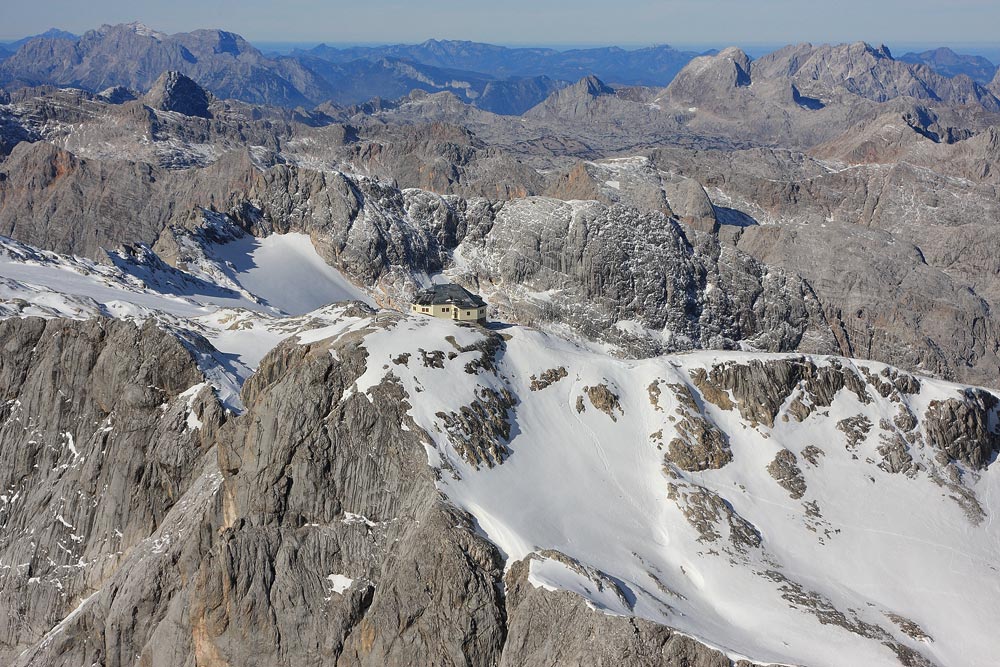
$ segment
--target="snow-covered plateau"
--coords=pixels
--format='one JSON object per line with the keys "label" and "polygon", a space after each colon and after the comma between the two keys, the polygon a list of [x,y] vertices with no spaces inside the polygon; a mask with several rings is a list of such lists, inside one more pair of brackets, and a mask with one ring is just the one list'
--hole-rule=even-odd
{"label": "snow-covered plateau", "polygon": [[[406,393],[406,429],[419,433],[442,495],[473,517],[477,531],[500,548],[508,567],[527,558],[530,584],[538,588],[572,592],[601,614],[639,617],[669,626],[732,657],[764,664],[845,665],[993,665],[998,653],[994,619],[1000,616],[1000,525],[992,520],[1000,505],[996,459],[1000,444],[1000,402],[993,391],[908,374],[880,363],[823,356],[704,351],[639,360],[619,359],[590,346],[518,324],[465,325],[375,308],[376,297],[325,264],[304,234],[284,234],[205,245],[200,261],[181,270],[163,263],[147,249],[112,256],[110,265],[58,255],[0,238],[0,316],[84,319],[99,316],[155,322],[185,343],[225,406],[241,411],[240,388],[271,350],[288,339],[337,356],[341,345],[360,344],[367,353],[367,368],[340,400],[395,383]],[[347,594],[362,573],[341,570],[327,575],[325,598]],[[202,387],[197,384],[180,396],[190,407]],[[202,428],[202,420],[189,413],[188,429]]]}

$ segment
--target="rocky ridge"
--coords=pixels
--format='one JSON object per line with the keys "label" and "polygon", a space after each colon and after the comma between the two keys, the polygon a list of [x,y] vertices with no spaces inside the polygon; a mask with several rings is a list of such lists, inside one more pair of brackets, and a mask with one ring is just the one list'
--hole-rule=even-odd
{"label": "rocky ridge", "polygon": [[[399,384],[388,380],[364,395],[343,399],[343,392],[364,372],[367,354],[358,335],[349,335],[317,344],[281,346],[272,353],[244,389],[244,414],[225,417],[184,349],[149,324],[141,329],[120,321],[14,320],[2,323],[7,382],[5,442],[29,427],[40,455],[14,450],[0,521],[5,535],[2,563],[25,563],[0,575],[7,597],[28,613],[7,618],[0,651],[17,665],[80,663],[126,664],[125,655],[164,664],[210,663],[273,664],[368,664],[452,660],[474,665],[519,664],[529,656],[550,655],[555,664],[568,664],[583,651],[597,651],[597,664],[606,664],[627,647],[634,647],[648,666],[695,655],[706,664],[731,665],[726,657],[662,626],[639,621],[640,635],[627,619],[602,618],[572,595],[541,590],[528,583],[525,569],[514,568],[504,585],[500,553],[472,529],[471,517],[440,499]],[[556,652],[548,648],[563,617],[574,617],[582,625],[575,637],[561,636]],[[45,372],[67,353],[83,363],[62,376]],[[132,360],[110,353],[130,338],[139,342]],[[148,388],[127,369],[138,366],[156,374]],[[602,627],[602,639],[595,644],[587,626]],[[146,483],[130,485],[136,465]],[[46,462],[45,471],[32,470],[32,461]],[[58,424],[47,419],[54,409],[62,415]],[[33,531],[34,541],[10,539]],[[517,596],[504,595],[505,586],[518,589]],[[73,391],[72,407],[60,398]]]}

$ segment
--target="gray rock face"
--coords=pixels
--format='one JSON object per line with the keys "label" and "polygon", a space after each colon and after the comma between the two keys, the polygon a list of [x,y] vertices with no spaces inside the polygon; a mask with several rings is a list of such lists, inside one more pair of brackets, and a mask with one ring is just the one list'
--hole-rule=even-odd
{"label": "gray rock face", "polygon": [[[620,203],[646,211],[659,211],[668,216],[676,215],[668,198],[668,190],[672,201],[676,195],[680,206],[684,207],[688,203],[678,194],[683,185],[668,182],[658,173],[644,162],[630,159],[626,178],[621,176],[618,169],[605,163],[581,162],[550,181],[543,195],[564,200],[594,200],[609,205]],[[678,217],[686,222],[694,219],[677,213]]]}
{"label": "gray rock face", "polygon": [[[442,501],[400,385],[390,379],[364,395],[343,393],[366,368],[366,354],[355,334],[332,343],[299,346],[289,342],[272,351],[243,390],[245,414],[225,419],[210,391],[177,393],[200,377],[187,351],[156,328],[106,321],[75,322],[27,320],[0,323],[4,443],[22,442],[24,425],[37,430],[34,444],[2,448],[9,460],[5,489],[16,486],[16,512],[0,511],[2,561],[28,564],[0,575],[6,604],[1,605],[0,659],[13,665],[148,664],[183,667],[191,664],[250,665],[523,664],[548,655],[562,665],[586,653],[606,665],[623,650],[638,651],[647,664],[731,665],[721,654],[654,624],[595,613],[573,596],[534,589],[521,576],[504,587],[501,554],[474,531],[471,518]],[[572,637],[562,636],[567,621],[574,620]]]}
{"label": "gray rock face", "polygon": [[[202,377],[189,353],[171,336],[149,324],[141,328],[116,319],[79,322],[8,319],[0,322],[0,459],[0,482],[5,500],[0,511],[0,562],[19,565],[0,574],[0,661],[10,665],[24,648],[45,641],[45,634],[98,589],[102,588],[164,523],[199,478],[224,415],[210,388],[198,389]],[[65,639],[60,638],[51,648],[57,656]]]}
{"label": "gray rock face", "polygon": [[[503,151],[485,145],[467,130],[450,124],[433,123],[402,127],[371,126],[363,128],[357,142],[347,145],[340,155],[331,155],[331,159],[341,159],[358,171],[395,182],[402,188],[418,188],[440,193],[501,199],[538,194],[545,187],[542,176]],[[323,141],[318,150],[324,150],[328,142]],[[321,139],[322,131],[316,131],[317,139]]]}
{"label": "gray rock face", "polygon": [[1000,450],[1000,434],[992,421],[998,401],[994,395],[978,389],[969,389],[964,391],[961,399],[952,399],[932,402],[925,415],[927,435],[931,444],[946,454],[948,458],[959,461],[973,469],[982,469],[988,466]]}
{"label": "gray rock face", "polygon": [[210,118],[209,106],[210,102],[208,94],[200,86],[187,76],[175,71],[163,72],[143,99],[146,104],[155,109],[180,113],[187,116]]}
{"label": "gray rock face", "polygon": [[148,165],[124,162],[109,164],[80,159],[47,143],[19,143],[0,169],[0,233],[36,246],[57,251],[98,256],[102,247],[113,247],[128,241],[153,242],[169,214],[169,207],[154,198],[160,187],[155,178],[156,170]]}
{"label": "gray rock face", "polygon": [[[919,249],[881,239],[870,240],[885,233],[853,227],[806,225],[797,227],[753,227],[745,230],[737,246],[764,262],[800,271],[823,303],[828,321],[836,333],[844,355],[881,360],[910,369],[922,368],[941,375],[986,383],[994,382],[1000,361],[996,355],[1000,329],[989,304],[940,270],[927,266]],[[833,266],[825,260],[829,247],[839,247],[840,265]],[[927,300],[927,294],[936,294],[942,298]]]}
{"label": "gray rock face", "polygon": [[698,182],[692,179],[684,179],[668,190],[668,196],[673,210],[681,221],[700,231],[711,233],[716,233],[719,229],[719,224],[714,206],[704,189]]}
{"label": "gray rock face", "polygon": [[725,99],[731,95],[733,89],[748,86],[751,80],[750,75],[751,63],[746,53],[737,48],[729,48],[715,56],[703,56],[683,69],[666,90],[675,102],[689,104],[694,106],[714,97]]}
{"label": "gray rock face", "polygon": [[526,113],[526,117],[540,117],[555,116],[563,118],[569,118],[586,116],[593,113],[593,104],[598,97],[605,96],[615,96],[615,91],[595,76],[591,75],[582,79],[573,85],[556,92],[548,99]]}
{"label": "gray rock face", "polygon": [[[469,221],[470,230],[460,248],[474,279],[481,285],[510,285],[511,297],[499,290],[488,293],[499,307],[508,308],[519,321],[562,321],[592,339],[613,341],[635,354],[648,355],[683,347],[729,347],[744,339],[760,349],[785,350],[797,347],[830,350],[835,346],[809,287],[791,275],[775,273],[746,256],[718,245],[711,237],[688,238],[676,223],[659,214],[646,214],[621,206],[608,207],[594,202],[565,203],[546,199],[528,199],[509,202],[488,217]],[[616,323],[629,320],[663,335],[658,338],[637,333]],[[553,296],[520,299],[518,289]]]}
{"label": "gray rock face", "polygon": [[513,563],[506,576],[506,607],[509,621],[507,638],[500,663],[501,667],[542,664],[564,667],[583,665],[590,667],[608,667],[621,664],[623,656],[627,656],[630,664],[639,667],[669,666],[686,667],[750,667],[747,661],[731,661],[723,654],[709,650],[699,643],[668,628],[640,619],[624,619],[593,613],[581,600],[566,592],[551,592],[528,584],[528,560]]}
{"label": "gray rock face", "polygon": [[139,95],[135,92],[123,86],[115,86],[101,91],[100,96],[112,104],[121,104],[138,99]]}

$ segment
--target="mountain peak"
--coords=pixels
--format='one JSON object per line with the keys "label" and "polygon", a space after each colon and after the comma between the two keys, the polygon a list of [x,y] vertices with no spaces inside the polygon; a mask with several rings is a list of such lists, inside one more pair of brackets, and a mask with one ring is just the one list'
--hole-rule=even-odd
{"label": "mountain peak", "polygon": [[615,94],[615,90],[607,85],[595,75],[591,74],[583,78],[575,84],[566,89],[565,92],[571,93],[575,96],[580,94],[592,97],[597,97],[603,95],[611,95]]}
{"label": "mountain peak", "polygon": [[881,44],[877,47],[863,41],[858,41],[848,45],[848,52],[864,52],[869,54],[878,60],[883,59],[893,60],[894,59],[889,48],[885,44]]}
{"label": "mountain peak", "polygon": [[192,79],[177,71],[167,71],[160,76],[143,99],[148,106],[165,111],[171,111],[194,117],[210,118],[209,105],[210,101],[208,93]]}
{"label": "mountain peak", "polygon": [[33,37],[35,38],[58,39],[75,39],[78,37],[73,33],[53,27]]}
{"label": "mountain peak", "polygon": [[118,27],[129,30],[141,36],[151,37],[160,41],[168,36],[165,33],[158,31],[139,21],[135,21],[126,24],[122,24]]}

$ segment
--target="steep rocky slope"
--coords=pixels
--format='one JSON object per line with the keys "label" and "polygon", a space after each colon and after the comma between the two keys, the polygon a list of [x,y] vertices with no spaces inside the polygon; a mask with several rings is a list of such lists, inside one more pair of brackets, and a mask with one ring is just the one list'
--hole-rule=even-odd
{"label": "steep rocky slope", "polygon": [[880,104],[903,98],[918,100],[927,105],[977,108],[993,113],[1000,111],[1000,100],[988,89],[965,76],[949,78],[936,73],[926,66],[901,62],[893,59],[887,48],[855,43],[833,46],[804,44],[786,47],[753,61],[740,49],[732,48],[693,60],[664,91],[658,102],[685,114],[684,125],[688,130],[754,139],[763,144],[805,148],[831,138],[854,124],[858,118],[877,109]]}
{"label": "steep rocky slope", "polygon": [[[441,498],[399,383],[388,381],[366,395],[346,392],[365,371],[368,354],[357,334],[314,345],[285,345],[272,353],[244,389],[245,414],[225,419],[183,348],[156,329],[112,321],[12,320],[0,324],[4,350],[4,441],[11,456],[0,515],[5,621],[0,657],[16,665],[131,664],[136,660],[158,664],[404,664],[412,661],[477,665],[518,664],[531,655],[568,665],[582,650],[594,651],[594,664],[611,664],[623,650],[636,650],[639,665],[689,658],[720,666],[731,664],[724,656],[656,624],[601,617],[570,594],[535,590],[522,570],[506,576],[517,597],[505,597],[503,561],[495,546],[475,533],[472,518]],[[564,616],[604,630],[598,642],[587,632],[556,638]],[[507,651],[508,625],[519,642]]]}
{"label": "steep rocky slope", "polygon": [[[134,162],[82,159],[45,143],[21,143],[0,167],[0,232],[40,248],[100,258],[123,243],[152,245],[169,262],[183,262],[175,235],[201,223],[203,208],[226,212],[234,223],[256,235],[293,231],[308,233],[323,257],[337,268],[398,304],[428,275],[447,270],[481,288],[508,318],[570,326],[579,335],[612,343],[630,354],[644,356],[672,350],[749,344],[770,351],[797,350],[865,356],[958,379],[987,383],[997,370],[996,284],[988,222],[996,205],[982,185],[962,186],[932,172],[901,165],[836,170],[812,158],[791,162],[787,153],[758,151],[727,153],[658,152],[653,159],[603,162],[569,174],[548,191],[563,197],[603,199],[606,205],[562,203],[542,198],[493,201],[398,189],[376,180],[281,164],[265,167],[248,151],[191,171],[168,170]],[[490,163],[500,169],[504,157],[475,149],[456,179],[459,184]],[[845,273],[814,257],[827,247],[851,248],[852,273]],[[956,225],[972,231],[966,253],[957,253],[950,231]],[[464,139],[445,126],[427,133],[427,143]],[[367,156],[374,171],[399,163],[387,151]],[[913,199],[934,196],[939,203],[935,216]],[[938,198],[935,192],[961,189],[973,196]],[[737,207],[779,226],[762,228]],[[713,205],[696,181],[707,184],[722,207]],[[783,229],[785,221],[811,224],[806,231]],[[966,221],[974,206],[981,206],[980,222]],[[735,253],[730,240],[733,230],[742,235]],[[726,235],[701,236],[718,230],[721,219]],[[969,324],[956,334],[955,321]]]}
{"label": "steep rocky slope", "polygon": [[[833,665],[848,655],[867,664],[980,664],[989,653],[988,617],[997,596],[985,566],[992,541],[993,462],[1000,447],[995,395],[843,360],[733,354],[668,357],[641,363],[615,361],[520,327],[494,332],[347,305],[318,329],[301,331],[269,353],[242,390],[242,415],[224,415],[185,349],[155,328],[108,320],[9,320],[1,324],[6,392],[3,436],[12,459],[0,519],[5,538],[0,578],[10,604],[0,656],[16,665],[151,664],[461,664],[617,664],[626,652],[637,665],[731,665],[731,658],[690,637],[758,660]],[[906,545],[907,564],[873,558]],[[935,584],[913,589],[903,583],[934,570]],[[962,554],[945,547],[961,539]]]}
{"label": "steep rocky slope", "polygon": [[[150,538],[188,508],[192,495],[204,494],[206,485],[218,484],[212,441],[225,416],[190,355],[176,339],[149,323],[141,327],[118,320],[69,321],[14,318],[0,322],[4,353],[0,362],[2,467],[0,508],[0,582],[5,603],[0,606],[0,660],[9,665],[25,646],[42,643],[51,647],[58,623],[143,553],[161,554],[171,539]],[[178,583],[162,579],[159,583],[168,589]],[[55,641],[55,656],[66,638]],[[95,648],[102,653],[112,648],[103,644]],[[92,644],[87,638],[76,651]]]}

